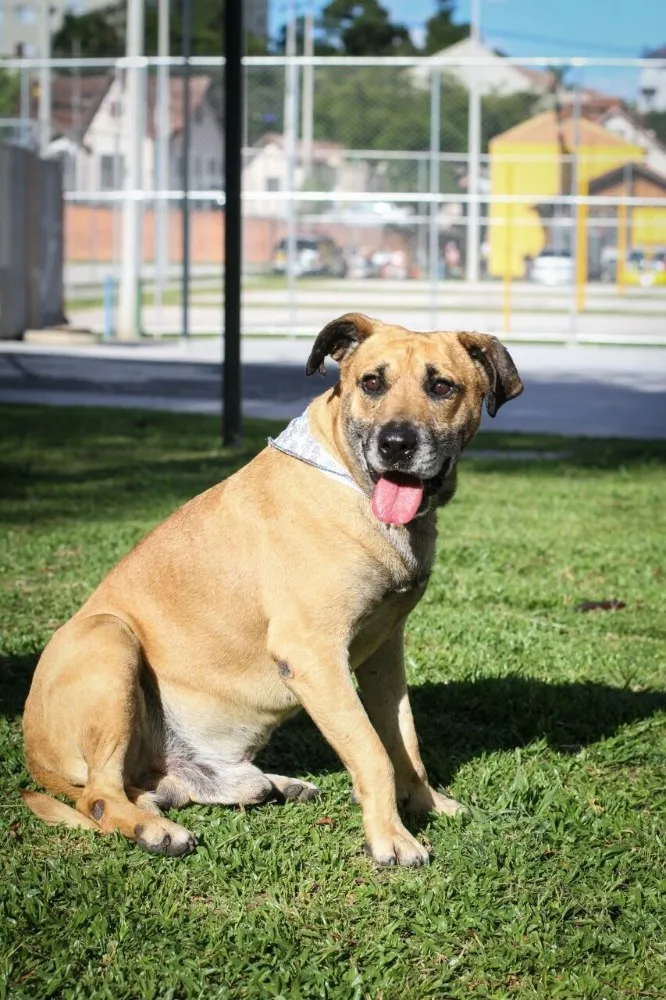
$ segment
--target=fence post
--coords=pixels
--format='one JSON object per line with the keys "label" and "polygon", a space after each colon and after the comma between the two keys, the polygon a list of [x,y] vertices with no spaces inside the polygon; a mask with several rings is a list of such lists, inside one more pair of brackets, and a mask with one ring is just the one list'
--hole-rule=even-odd
{"label": "fence post", "polygon": [[440,70],[433,68],[431,72],[431,93],[430,108],[431,112],[430,127],[430,193],[431,197],[429,209],[429,280],[430,302],[430,327],[437,330],[438,322],[437,287],[438,283],[439,249],[438,216],[439,203],[435,198],[439,194],[440,182],[440,117],[441,83]]}

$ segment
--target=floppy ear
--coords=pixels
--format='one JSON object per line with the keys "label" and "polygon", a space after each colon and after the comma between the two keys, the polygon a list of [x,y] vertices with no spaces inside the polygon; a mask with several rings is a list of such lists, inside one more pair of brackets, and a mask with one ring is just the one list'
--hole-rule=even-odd
{"label": "floppy ear", "polygon": [[504,403],[520,395],[524,387],[511,356],[499,339],[491,335],[467,332],[459,332],[457,335],[461,344],[467,351],[471,358],[483,368],[488,384],[485,396],[485,403],[488,414],[493,418]]}
{"label": "floppy ear", "polygon": [[306,364],[306,375],[309,376],[317,372],[323,375],[326,371],[324,363],[325,357],[329,356],[338,362],[342,361],[358,344],[372,334],[377,321],[361,313],[347,313],[327,324],[317,336]]}

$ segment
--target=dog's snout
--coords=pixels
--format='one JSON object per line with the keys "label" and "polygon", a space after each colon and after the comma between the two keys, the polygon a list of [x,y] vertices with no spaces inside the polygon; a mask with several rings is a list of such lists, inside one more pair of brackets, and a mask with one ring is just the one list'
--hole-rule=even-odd
{"label": "dog's snout", "polygon": [[412,425],[405,423],[392,422],[385,425],[378,434],[377,445],[382,458],[388,462],[395,462],[409,458],[414,454],[418,444],[418,433]]}

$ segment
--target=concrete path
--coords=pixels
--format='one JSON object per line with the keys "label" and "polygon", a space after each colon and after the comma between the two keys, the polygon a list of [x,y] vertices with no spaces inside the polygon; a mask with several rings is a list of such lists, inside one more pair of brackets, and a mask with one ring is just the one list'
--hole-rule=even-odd
{"label": "concrete path", "polygon": [[[219,414],[222,346],[218,338],[209,338],[184,344],[152,344],[122,347],[116,345],[63,348],[0,341],[0,401],[59,405],[142,407]],[[535,346],[516,344],[510,348],[527,388],[521,398],[504,407],[494,421],[484,418],[484,429],[599,437],[666,438],[666,349],[647,348]],[[310,342],[301,339],[247,338],[242,342],[244,414],[285,420],[302,411],[311,397],[335,381],[336,366],[331,363],[326,379],[304,377],[304,365]]]}

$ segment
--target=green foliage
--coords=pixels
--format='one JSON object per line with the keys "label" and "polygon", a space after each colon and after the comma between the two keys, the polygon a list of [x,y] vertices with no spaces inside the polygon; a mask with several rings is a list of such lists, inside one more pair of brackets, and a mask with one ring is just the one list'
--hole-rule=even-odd
{"label": "green foliage", "polygon": [[436,0],[436,13],[426,21],[425,54],[429,55],[439,52],[469,36],[469,24],[454,24],[452,18],[455,11],[455,0]]}
{"label": "green foliage", "polygon": [[[496,454],[463,459],[458,497],[440,513],[440,543],[428,592],[409,620],[407,663],[414,712],[430,777],[473,808],[468,824],[435,816],[411,828],[433,848],[432,864],[418,871],[377,869],[363,853],[359,812],[349,802],[349,779],[314,727],[304,717],[282,728],[263,755],[262,766],[315,780],[323,791],[317,802],[239,811],[228,807],[190,807],[176,815],[202,838],[196,854],[179,861],[147,855],[123,839],[44,826],[24,809],[16,790],[30,782],[22,758],[20,714],[33,666],[51,631],[75,610],[119,557],[170,510],[247,461],[276,427],[250,421],[244,447],[238,452],[220,450],[218,420],[204,417],[123,411],[4,407],[0,409],[0,822],[0,995],[19,1000],[38,998],[133,1000],[254,1000],[265,997],[356,1000],[508,1000],[512,997],[545,1000],[622,1000],[666,994],[666,797],[666,610],[664,601],[666,448],[663,444],[541,438],[497,433],[479,436],[474,445]],[[620,597],[628,607],[615,613],[578,613],[579,600]]]}
{"label": "green foliage", "polygon": [[319,25],[328,44],[334,49],[351,56],[374,56],[407,55],[412,54],[415,50],[406,26],[391,21],[388,10],[375,0],[333,0],[323,8]]}
{"label": "green foliage", "polygon": [[19,114],[20,86],[20,77],[18,73],[0,69],[0,117],[11,118],[16,118]]}
{"label": "green foliage", "polygon": [[659,142],[666,146],[666,111],[649,111],[642,117],[647,128],[653,130]]}

